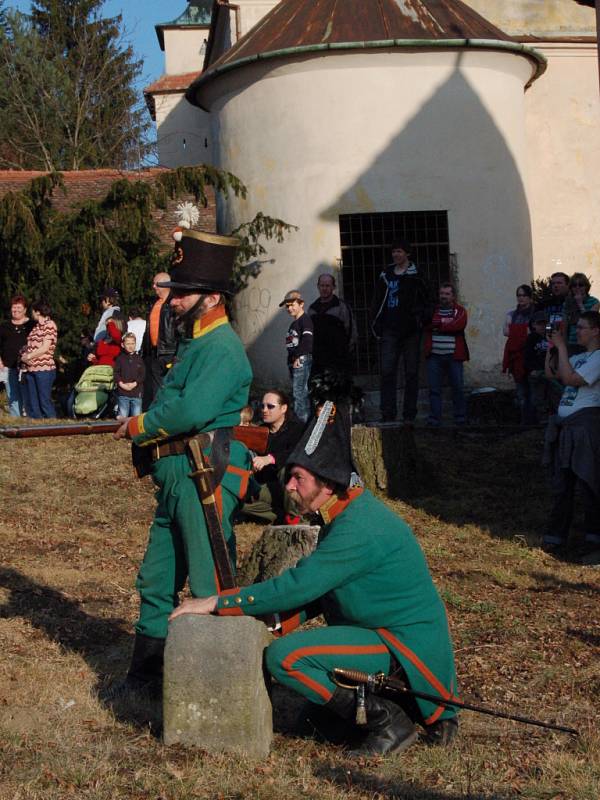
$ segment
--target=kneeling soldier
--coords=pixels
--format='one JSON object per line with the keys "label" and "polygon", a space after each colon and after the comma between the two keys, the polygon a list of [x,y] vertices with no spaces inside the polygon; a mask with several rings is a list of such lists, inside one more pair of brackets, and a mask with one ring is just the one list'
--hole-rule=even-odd
{"label": "kneeling soldier", "polygon": [[[453,653],[445,609],[433,583],[422,551],[408,525],[367,490],[349,487],[352,468],[349,415],[344,407],[326,403],[288,460],[292,472],[286,488],[302,513],[317,512],[323,525],[316,550],[282,575],[259,584],[186,601],[171,615],[171,619],[184,613],[259,616],[275,614],[280,636],[266,650],[266,665],[275,679],[351,723],[355,721],[356,692],[336,685],[332,679],[334,667],[388,675],[399,670],[410,688],[446,699],[455,697],[456,681]],[[383,695],[369,694],[366,698],[366,736],[356,754],[371,755],[404,750],[417,739],[415,721],[424,727],[429,741],[447,742],[457,730],[455,711],[421,698],[405,709]],[[305,620],[322,612],[328,625],[286,635]]]}

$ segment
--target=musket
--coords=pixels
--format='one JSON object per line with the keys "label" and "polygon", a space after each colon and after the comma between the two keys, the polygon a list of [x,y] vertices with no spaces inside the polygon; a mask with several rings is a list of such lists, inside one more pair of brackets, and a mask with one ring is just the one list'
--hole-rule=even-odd
{"label": "musket", "polygon": [[[24,425],[0,426],[0,438],[34,438],[115,433],[123,422],[116,420],[108,420],[90,421],[86,420],[72,423],[56,423],[44,425]],[[258,454],[262,454],[266,451],[268,436],[268,428],[264,426],[233,426],[231,438],[243,443],[251,450]]]}
{"label": "musket", "polygon": [[438,695],[418,691],[408,688],[401,678],[392,676],[387,676],[383,673],[371,674],[356,670],[350,670],[339,668],[334,668],[332,677],[335,684],[345,688],[355,689],[359,686],[365,686],[374,693],[378,693],[386,689],[417,698],[426,700],[447,707],[468,710],[483,714],[510,720],[526,724],[563,732],[579,736],[579,731],[570,727],[562,726],[518,715],[510,714],[495,709],[461,701],[454,697],[446,699]]}

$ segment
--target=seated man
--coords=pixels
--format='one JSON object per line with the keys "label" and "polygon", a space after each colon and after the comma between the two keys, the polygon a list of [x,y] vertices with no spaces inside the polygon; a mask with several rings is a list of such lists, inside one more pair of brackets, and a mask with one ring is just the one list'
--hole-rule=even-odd
{"label": "seated man", "polygon": [[[186,613],[226,615],[277,615],[276,633],[282,635],[266,651],[266,666],[276,680],[347,721],[350,732],[355,724],[356,692],[336,685],[331,679],[333,668],[355,669],[370,673],[400,671],[411,688],[451,700],[456,690],[454,658],[445,609],[432,580],[422,550],[408,525],[367,490],[349,487],[352,469],[349,415],[344,407],[326,402],[290,456],[291,476],[285,488],[301,511],[318,515],[323,526],[315,552],[281,575],[265,582],[203,598],[187,600],[171,615],[171,619]],[[367,694],[365,737],[356,754],[371,755],[404,750],[418,738],[414,722],[422,724],[432,741],[448,741],[457,729],[456,712],[436,703],[419,699],[405,710],[383,695]],[[305,620],[322,612],[328,625],[285,635]]]}
{"label": "seated man", "polygon": [[[600,465],[598,455],[600,451],[600,314],[594,310],[582,313],[576,325],[577,343],[584,351],[569,358],[567,344],[561,331],[555,329],[550,336],[552,347],[546,354],[546,374],[548,378],[558,378],[564,387],[556,416],[550,418],[546,434],[545,463],[552,468],[553,507],[542,545],[546,551],[561,555],[566,547],[575,506],[575,490],[579,487],[584,514],[584,545],[580,555],[586,558],[600,553]],[[557,352],[557,359],[553,361],[552,352]]]}

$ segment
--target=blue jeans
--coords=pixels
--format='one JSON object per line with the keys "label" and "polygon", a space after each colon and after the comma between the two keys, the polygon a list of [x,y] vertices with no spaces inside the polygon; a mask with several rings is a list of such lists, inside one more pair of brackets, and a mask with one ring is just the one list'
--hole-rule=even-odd
{"label": "blue jeans", "polygon": [[8,368],[8,379],[6,384],[5,384],[10,415],[16,417],[20,417],[25,409],[25,400],[26,390],[24,385],[19,382],[19,369],[15,367],[13,368]]}
{"label": "blue jeans", "polygon": [[417,414],[417,406],[419,382],[419,368],[421,333],[417,332],[402,338],[392,333],[384,331],[380,341],[381,372],[380,395],[380,405],[382,416],[384,421],[396,419],[397,413],[397,378],[399,359],[403,357],[405,389],[404,387],[403,416],[404,421],[413,421]]}
{"label": "blue jeans", "polygon": [[51,395],[52,389],[56,376],[56,369],[25,373],[27,391],[25,398],[26,409],[28,417],[35,419],[56,417],[56,410],[52,402]]}
{"label": "blue jeans", "polygon": [[118,415],[123,417],[136,416],[141,414],[142,406],[142,397],[130,397],[122,395],[117,395],[118,405]]}
{"label": "blue jeans", "polygon": [[299,357],[302,362],[300,366],[296,368],[290,366],[290,374],[292,381],[292,388],[294,411],[298,419],[303,422],[307,421],[310,415],[311,408],[310,399],[308,388],[308,382],[312,366],[312,354]]}
{"label": "blue jeans", "polygon": [[432,354],[427,359],[427,375],[429,387],[430,405],[430,411],[429,422],[433,424],[440,424],[442,416],[442,390],[444,373],[447,372],[452,390],[454,418],[457,423],[464,423],[466,419],[466,406],[463,388],[463,362],[455,360],[453,354],[438,355]]}

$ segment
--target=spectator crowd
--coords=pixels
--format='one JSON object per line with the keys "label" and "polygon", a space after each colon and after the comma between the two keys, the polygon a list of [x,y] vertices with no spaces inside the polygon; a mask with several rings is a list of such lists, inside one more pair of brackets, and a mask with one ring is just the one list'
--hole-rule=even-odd
{"label": "spectator crowd", "polygon": [[[515,306],[507,312],[502,332],[505,338],[502,367],[514,380],[515,400],[523,426],[550,421],[545,457],[553,476],[554,505],[543,545],[552,551],[566,547],[576,490],[584,497],[587,543],[600,545],[600,468],[597,454],[600,450],[600,320],[598,299],[591,294],[591,282],[585,274],[556,272],[551,276],[546,296],[537,302],[531,284],[517,286]],[[391,261],[381,272],[373,288],[370,319],[380,358],[380,424],[396,422],[398,414],[398,375],[400,365],[405,375],[401,419],[406,426],[413,426],[417,415],[421,364],[424,359],[429,395],[428,427],[443,425],[443,388],[446,382],[451,389],[454,424],[461,427],[469,421],[463,369],[470,356],[466,335],[468,313],[451,282],[441,282],[434,300],[429,285],[412,258],[411,243],[399,240],[391,248]],[[300,289],[288,290],[279,305],[291,317],[284,340],[291,393],[274,386],[264,393],[259,409],[259,423],[268,428],[268,453],[252,458],[254,478],[243,512],[247,517],[280,523],[295,517],[284,490],[286,459],[299,440],[312,413],[311,383],[333,373],[350,379],[358,338],[355,312],[338,294],[334,275],[326,273],[317,277],[316,298],[308,305]],[[73,388],[65,405],[67,413],[78,413],[77,394],[108,380],[108,401],[97,412],[131,418],[148,409],[174,359],[178,343],[177,320],[169,303],[168,273],[158,273],[152,280],[154,299],[146,316],[134,307],[125,315],[117,291],[107,288],[99,298],[100,315],[94,331],[81,331],[81,356],[69,373]],[[4,382],[10,416],[36,419],[60,416],[52,391],[57,377],[56,351],[59,334],[49,304],[42,298],[30,303],[20,293],[10,299],[10,317],[0,325],[0,381]],[[252,423],[256,412],[249,406],[245,425]]]}

